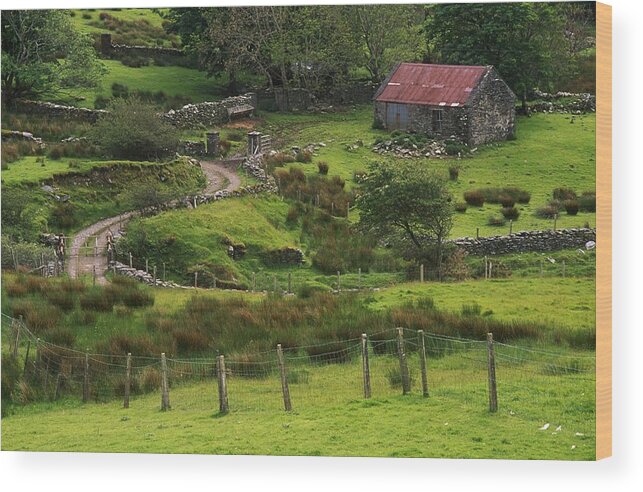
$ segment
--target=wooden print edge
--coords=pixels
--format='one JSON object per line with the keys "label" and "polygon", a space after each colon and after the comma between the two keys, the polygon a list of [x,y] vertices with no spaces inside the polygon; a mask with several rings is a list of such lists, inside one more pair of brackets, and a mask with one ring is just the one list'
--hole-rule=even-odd
{"label": "wooden print edge", "polygon": [[596,2],[596,96],[597,106],[596,129],[596,176],[597,210],[596,224],[597,230],[596,284],[596,460],[612,456],[612,226],[611,222],[612,216],[612,38],[612,6]]}

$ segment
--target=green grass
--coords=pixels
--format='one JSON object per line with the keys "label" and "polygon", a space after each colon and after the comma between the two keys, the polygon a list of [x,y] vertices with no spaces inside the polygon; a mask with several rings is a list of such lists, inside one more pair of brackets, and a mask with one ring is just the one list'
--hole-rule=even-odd
{"label": "green grass", "polygon": [[44,163],[37,162],[38,156],[26,156],[16,161],[9,164],[9,169],[2,172],[2,183],[8,185],[20,183],[37,183],[51,178],[55,175],[61,175],[71,173],[79,173],[86,172],[94,168],[115,165],[137,165],[141,164],[140,162],[120,161],[116,162],[112,161],[77,158],[62,158],[58,160],[54,160],[46,157]]}
{"label": "green grass", "polygon": [[[475,188],[517,186],[532,194],[529,205],[518,205],[521,215],[513,225],[513,231],[551,229],[554,221],[533,216],[534,211],[547,203],[554,188],[568,187],[580,192],[595,189],[595,114],[576,116],[572,125],[568,115],[554,114],[538,114],[529,118],[519,117],[517,125],[517,140],[480,147],[470,159],[423,159],[422,162],[448,177],[448,166],[456,164],[461,167],[458,181],[449,183],[456,201],[463,201],[462,192]],[[348,187],[353,186],[353,171],[366,169],[368,163],[387,158],[373,153],[370,148],[375,139],[387,135],[385,131],[371,129],[372,106],[361,106],[348,112],[314,115],[263,114],[265,122],[261,129],[276,136],[277,143],[288,149],[292,145],[302,146],[320,141],[326,143],[311,164],[296,164],[308,174],[317,174],[316,160],[324,160],[330,164],[329,176],[338,175],[345,179]],[[500,205],[485,204],[482,208],[469,207],[465,213],[456,214],[451,237],[474,236],[478,227],[482,236],[508,234],[509,225],[499,227],[487,225],[488,216],[500,214]],[[581,227],[587,222],[591,226],[595,226],[595,213],[580,213],[576,216],[560,215],[557,227]],[[347,150],[347,145],[353,144],[361,139],[365,145],[354,150]],[[357,220],[357,213],[352,213],[351,220]]]}
{"label": "green grass", "polygon": [[[172,191],[183,195],[196,192],[205,186],[205,179],[201,170],[182,160],[178,160],[167,163],[120,161],[100,161],[72,159],[80,163],[81,169],[70,169],[68,163],[69,159],[63,159],[59,162],[48,160],[44,168],[31,163],[33,158],[26,158],[10,165],[9,171],[2,171],[3,193],[7,194],[3,201],[3,206],[16,208],[21,202],[29,210],[29,214],[22,214],[21,224],[10,224],[3,221],[3,226],[8,233],[13,226],[23,229],[19,237],[37,236],[40,232],[47,232],[50,214],[58,203],[46,192],[40,189],[39,183],[47,179],[58,195],[68,195],[74,210],[74,225],[63,232],[74,232],[99,220],[132,209],[132,193],[139,189],[155,187],[162,191]],[[25,160],[27,167],[21,170],[21,164]],[[73,171],[80,174],[70,175]]]}
{"label": "green grass", "polygon": [[[101,404],[82,404],[77,397],[54,403],[45,403],[13,408],[13,414],[2,420],[2,449],[40,451],[236,454],[476,458],[594,460],[595,438],[594,384],[591,379],[574,376],[547,376],[538,371],[542,364],[527,362],[518,366],[498,364],[499,413],[491,415],[487,410],[485,367],[455,355],[429,361],[428,371],[431,397],[427,399],[418,394],[417,380],[412,394],[405,396],[389,386],[383,376],[386,370],[396,366],[396,359],[384,356],[372,357],[373,399],[366,401],[361,397],[361,367],[359,363],[311,367],[302,366],[308,374],[307,384],[290,384],[293,412],[283,412],[278,377],[256,380],[231,377],[229,381],[230,415],[219,416],[215,380],[197,384],[178,385],[170,389],[171,412],[159,412],[160,395],[156,393],[133,398],[129,409],[123,409],[120,399]],[[416,372],[417,359],[410,357],[409,366]],[[547,431],[538,430],[546,423],[551,423]],[[532,370],[528,378],[521,375]]]}
{"label": "green grass", "polygon": [[531,321],[548,325],[563,326],[573,329],[595,327],[595,278],[563,278],[557,277],[475,280],[453,283],[442,283],[432,282],[403,284],[384,289],[371,295],[370,308],[381,309],[429,297],[434,298],[436,309],[459,312],[464,304],[477,304],[481,306],[481,312],[492,311],[488,316],[493,319]]}
{"label": "green grass", "polygon": [[107,69],[107,73],[102,79],[100,87],[96,89],[78,89],[70,90],[69,93],[72,98],[85,98],[76,105],[83,107],[93,108],[95,99],[99,95],[107,97],[112,97],[111,87],[113,83],[119,83],[127,86],[130,92],[138,90],[155,92],[162,91],[169,96],[181,96],[189,98],[193,103],[218,100],[224,97],[222,88],[227,82],[226,77],[210,78],[205,73],[195,69],[176,66],[161,66],[151,65],[138,68],[127,67],[117,60],[102,60]]}

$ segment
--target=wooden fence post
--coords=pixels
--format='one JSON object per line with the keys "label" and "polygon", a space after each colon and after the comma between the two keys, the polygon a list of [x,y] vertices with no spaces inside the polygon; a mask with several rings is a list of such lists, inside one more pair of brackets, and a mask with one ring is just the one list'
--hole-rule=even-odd
{"label": "wooden fence post", "polygon": [[487,279],[488,277],[488,263],[487,256],[484,256],[484,278]]}
{"label": "wooden fence post", "polygon": [[341,275],[340,271],[337,271],[337,291],[339,292],[341,289]]}
{"label": "wooden fence post", "polygon": [[30,347],[31,342],[29,338],[27,342],[27,347],[25,357],[23,369],[23,378],[26,377],[27,370],[29,357]]}
{"label": "wooden fence post", "polygon": [[362,271],[360,266],[358,269],[358,289],[360,289],[362,288],[362,284],[361,280],[362,276]]}
{"label": "wooden fence post", "polygon": [[224,355],[220,355],[217,359],[217,367],[219,402],[219,412],[222,414],[227,414],[229,410],[228,402],[226,375]]}
{"label": "wooden fence post", "polygon": [[292,409],[287,378],[287,375],[284,358],[281,344],[278,344],[277,347],[278,365],[279,363],[281,383],[283,395],[284,405],[285,411],[291,411]]}
{"label": "wooden fence post", "polygon": [[429,396],[428,380],[427,378],[426,355],[425,344],[424,331],[419,329],[418,334],[418,346],[420,362],[421,377],[422,383],[422,390],[424,398]]}
{"label": "wooden fence post", "polygon": [[123,408],[129,408],[130,398],[131,376],[131,353],[128,352],[126,362],[126,373],[124,393],[124,399]]}
{"label": "wooden fence post", "polygon": [[94,264],[92,267],[92,283],[94,287],[96,284],[96,267]]}
{"label": "wooden fence post", "polygon": [[149,262],[148,258],[146,258],[145,263],[145,272],[148,273],[149,273]]}
{"label": "wooden fence post", "polygon": [[56,401],[59,399],[60,395],[62,380],[62,375],[60,372],[57,374],[55,390],[53,400]]}
{"label": "wooden fence post", "polygon": [[13,359],[17,361],[18,357],[18,350],[20,338],[20,334],[21,324],[22,323],[14,321],[12,324],[15,326],[16,332],[12,356],[13,356]]}
{"label": "wooden fence post", "polygon": [[169,393],[169,389],[167,373],[167,364],[166,357],[165,353],[161,353],[161,368],[162,376],[161,387],[162,391],[161,410],[166,411],[170,409]]}
{"label": "wooden fence post", "polygon": [[288,274],[288,294],[292,293],[292,276],[290,271]]}
{"label": "wooden fence post", "polygon": [[368,338],[366,334],[362,334],[361,341],[362,356],[363,368],[363,378],[364,398],[367,399],[371,398],[370,370],[369,364],[368,349]]}
{"label": "wooden fence post", "polygon": [[476,230],[476,239],[479,239],[479,227],[477,227]]}
{"label": "wooden fence post", "polygon": [[400,327],[396,330],[398,331],[397,340],[398,355],[399,359],[401,380],[402,384],[403,394],[404,396],[410,392],[410,383],[408,369],[404,344],[403,332],[404,328]]}
{"label": "wooden fence post", "polygon": [[509,235],[513,234],[512,233],[513,221],[514,220],[510,219],[509,224]]}
{"label": "wooden fence post", "polygon": [[155,264],[153,267],[153,285],[156,286],[157,276],[157,268]]}
{"label": "wooden fence post", "polygon": [[496,376],[495,369],[495,361],[493,341],[493,337],[492,333],[488,333],[487,336],[488,362],[489,407],[489,412],[497,412],[498,407],[497,396]]}
{"label": "wooden fence post", "polygon": [[420,264],[420,283],[423,283],[424,281],[424,264]]}
{"label": "wooden fence post", "polygon": [[82,401],[86,403],[89,399],[89,354],[86,350],[85,355],[84,371],[83,388],[83,394]]}
{"label": "wooden fence post", "polygon": [[129,267],[132,268],[133,268],[133,259],[132,254],[133,253],[129,252]]}
{"label": "wooden fence post", "polygon": [[198,288],[198,271],[195,271],[194,274],[194,287],[195,289]]}

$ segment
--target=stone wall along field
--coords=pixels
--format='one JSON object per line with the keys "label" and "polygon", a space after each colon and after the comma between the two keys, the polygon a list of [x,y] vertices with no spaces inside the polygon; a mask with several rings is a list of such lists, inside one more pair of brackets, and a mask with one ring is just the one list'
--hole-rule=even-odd
{"label": "stone wall along field", "polygon": [[471,255],[494,255],[529,252],[548,252],[566,249],[583,248],[590,241],[596,242],[596,230],[587,228],[575,228],[571,229],[520,232],[505,236],[495,236],[475,238],[462,238],[451,241],[451,243],[461,248]]}

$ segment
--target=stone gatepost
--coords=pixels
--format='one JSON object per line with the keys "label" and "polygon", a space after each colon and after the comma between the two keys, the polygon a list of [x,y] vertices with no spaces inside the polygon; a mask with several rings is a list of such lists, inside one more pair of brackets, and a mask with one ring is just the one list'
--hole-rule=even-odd
{"label": "stone gatepost", "polygon": [[220,137],[219,132],[206,132],[206,156],[215,156],[219,154],[219,147]]}
{"label": "stone gatepost", "polygon": [[248,146],[247,151],[248,155],[255,155],[261,153],[261,133],[254,131],[247,134],[248,138]]}
{"label": "stone gatepost", "polygon": [[109,33],[102,33],[100,36],[100,50],[102,54],[107,56],[111,54],[112,46],[112,41],[111,34]]}

